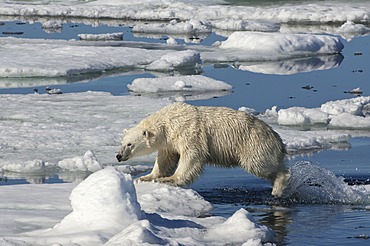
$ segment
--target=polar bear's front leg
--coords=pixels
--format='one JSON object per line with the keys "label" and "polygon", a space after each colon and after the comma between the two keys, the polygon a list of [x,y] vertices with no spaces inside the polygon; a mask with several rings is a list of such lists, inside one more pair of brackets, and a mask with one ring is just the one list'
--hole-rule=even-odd
{"label": "polar bear's front leg", "polygon": [[153,168],[151,172],[147,175],[141,177],[135,180],[138,180],[148,182],[154,180],[161,177],[165,177],[171,175],[174,171],[176,167],[177,163],[179,159],[179,155],[175,153],[173,153],[166,151],[159,151]]}
{"label": "polar bear's front leg", "polygon": [[175,172],[172,176],[166,177],[157,178],[156,180],[162,183],[164,183],[175,186],[184,186],[189,184],[195,181],[203,171],[203,162],[199,160],[195,160],[193,159],[180,157],[179,163],[177,168]]}

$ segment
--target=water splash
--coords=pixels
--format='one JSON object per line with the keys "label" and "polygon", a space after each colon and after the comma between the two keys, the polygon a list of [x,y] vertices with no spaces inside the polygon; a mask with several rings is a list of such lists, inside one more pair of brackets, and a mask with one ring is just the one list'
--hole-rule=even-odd
{"label": "water splash", "polygon": [[284,200],[286,199],[294,203],[339,204],[366,204],[370,203],[370,194],[364,186],[350,186],[344,182],[344,178],[335,176],[332,172],[324,168],[318,166],[308,161],[299,161],[290,168],[291,175],[288,186],[284,192]]}

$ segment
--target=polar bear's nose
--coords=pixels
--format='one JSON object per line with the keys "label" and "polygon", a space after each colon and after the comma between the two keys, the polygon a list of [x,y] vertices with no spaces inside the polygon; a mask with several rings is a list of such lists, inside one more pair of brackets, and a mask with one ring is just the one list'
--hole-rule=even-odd
{"label": "polar bear's nose", "polygon": [[119,163],[122,159],[122,155],[118,154],[117,153],[116,157]]}

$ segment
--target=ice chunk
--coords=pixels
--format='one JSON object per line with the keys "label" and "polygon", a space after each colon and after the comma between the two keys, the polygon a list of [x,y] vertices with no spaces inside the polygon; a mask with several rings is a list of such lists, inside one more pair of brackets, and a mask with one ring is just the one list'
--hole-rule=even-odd
{"label": "ice chunk", "polygon": [[70,198],[73,211],[68,215],[58,224],[53,228],[44,232],[39,232],[31,240],[38,244],[43,241],[46,244],[60,243],[67,244],[79,242],[87,245],[93,243],[97,243],[102,244],[113,235],[121,231],[132,224],[142,219],[144,215],[138,202],[136,196],[136,191],[130,175],[121,173],[110,167],[95,173],[91,175],[77,186],[71,193]]}
{"label": "ice chunk", "polygon": [[330,101],[325,103],[321,105],[321,111],[328,113],[332,115],[338,115],[344,113],[349,113],[355,115],[363,115],[363,107],[368,104],[370,103],[370,96],[368,97],[359,97],[334,101]]}
{"label": "ice chunk", "polygon": [[282,109],[278,111],[278,123],[282,125],[307,125],[316,124],[318,123],[327,124],[329,119],[328,120],[329,114],[323,112],[319,109],[313,108],[315,109],[309,109],[302,107],[293,107],[286,109]]}
{"label": "ice chunk", "polygon": [[116,40],[122,40],[123,38],[123,32],[117,32],[119,33],[115,33],[97,34],[78,34],[81,40],[95,41],[99,41]]}
{"label": "ice chunk", "polygon": [[153,23],[139,24],[135,24],[133,28],[132,27],[132,32],[141,33],[150,33],[173,34],[193,34],[193,35],[201,33],[210,33],[212,30],[209,23],[203,21],[197,20],[191,20],[183,22],[179,22],[175,20],[173,20],[168,23]]}
{"label": "ice chunk", "polygon": [[323,35],[301,34],[266,33],[254,32],[234,32],[229,38],[220,45],[220,49],[239,49],[247,51],[251,51],[265,54],[266,53],[272,53],[276,54],[285,53],[289,53],[292,55],[301,55],[324,54],[335,54],[340,52],[344,47],[339,38],[331,36]]}
{"label": "ice chunk", "polygon": [[9,172],[26,173],[41,173],[45,172],[46,166],[45,162],[44,161],[35,159],[35,160],[30,161],[26,161],[22,163],[9,163],[1,165],[0,166],[0,170],[9,171]]}
{"label": "ice chunk", "polygon": [[197,52],[192,50],[185,50],[187,51],[182,51],[174,52],[167,54],[163,56],[158,60],[156,60],[151,63],[147,66],[146,67],[147,70],[164,71],[172,71],[176,69],[181,68],[195,69],[199,66],[198,65],[202,63],[200,56],[200,53]]}
{"label": "ice chunk", "polygon": [[215,91],[228,90],[232,88],[232,86],[224,82],[210,78],[200,75],[194,75],[190,76],[169,77],[155,78],[141,78],[135,79],[132,83],[128,85],[129,90],[136,92],[152,92],[175,91]]}
{"label": "ice chunk", "polygon": [[81,156],[70,158],[65,159],[58,162],[58,166],[63,169],[71,171],[84,171],[95,172],[102,169],[101,165],[99,163],[96,158],[94,153],[90,150],[89,150],[82,156]]}
{"label": "ice chunk", "polygon": [[333,117],[330,122],[330,126],[344,128],[352,129],[365,128],[370,128],[370,117],[359,116],[348,113],[344,113],[340,114]]}
{"label": "ice chunk", "polygon": [[211,227],[206,234],[205,238],[211,241],[226,242],[233,244],[240,244],[245,243],[249,245],[248,243],[253,243],[250,245],[258,245],[264,243],[270,242],[274,242],[275,233],[270,229],[263,225],[257,224],[254,219],[249,212],[244,209],[240,209],[234,213],[231,217],[227,219],[224,223]]}

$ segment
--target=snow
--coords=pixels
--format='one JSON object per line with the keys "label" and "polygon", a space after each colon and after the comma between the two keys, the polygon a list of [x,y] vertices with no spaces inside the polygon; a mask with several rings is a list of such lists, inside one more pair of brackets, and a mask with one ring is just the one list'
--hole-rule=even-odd
{"label": "snow", "polygon": [[152,93],[168,91],[214,91],[231,90],[232,86],[224,82],[206,77],[201,75],[192,75],[188,76],[184,76],[153,78],[141,78],[135,79],[132,83],[128,85],[128,90],[135,92],[141,92]]}
{"label": "snow", "polygon": [[[145,243],[176,245],[223,245],[225,235],[229,243],[238,244],[255,242],[253,245],[274,241],[274,232],[265,226],[258,224],[246,210],[240,209],[227,220],[221,217],[210,217],[198,218],[193,215],[208,213],[211,206],[194,191],[160,184],[148,183],[142,186],[134,185],[130,175],[121,173],[112,167],[108,167],[93,174],[76,186],[70,184],[48,185],[36,185],[0,186],[0,193],[3,197],[9,195],[8,191],[14,192],[11,202],[23,201],[22,206],[27,209],[19,216],[24,216],[30,208],[38,212],[33,215],[28,215],[27,221],[23,225],[24,229],[32,225],[41,212],[45,211],[43,220],[52,219],[45,225],[41,224],[35,231],[14,231],[15,224],[5,216],[10,209],[11,204],[0,200],[0,217],[6,218],[1,223],[10,222],[9,230],[0,232],[3,241],[19,245],[25,244],[42,245],[62,244],[93,245],[122,245],[122,241],[135,245],[141,245]],[[50,196],[54,197],[55,191],[60,190],[63,195],[50,201],[38,200],[36,204],[34,199],[25,200],[19,191],[24,191],[26,188],[30,191],[27,195],[32,196],[36,191],[39,195],[34,198]],[[147,211],[145,207],[152,207],[152,200],[139,199],[140,196],[149,196],[153,193],[159,195],[159,202],[164,205],[153,211]],[[51,208],[62,218],[54,226],[50,227],[55,220],[46,211]],[[69,207],[66,197],[67,192],[71,190]],[[192,211],[183,217],[183,206],[187,207],[184,211]],[[162,208],[175,213],[162,213]],[[22,209],[18,207],[18,212],[22,213]],[[49,208],[43,206],[50,203]],[[59,215],[64,214],[64,218]]]}

